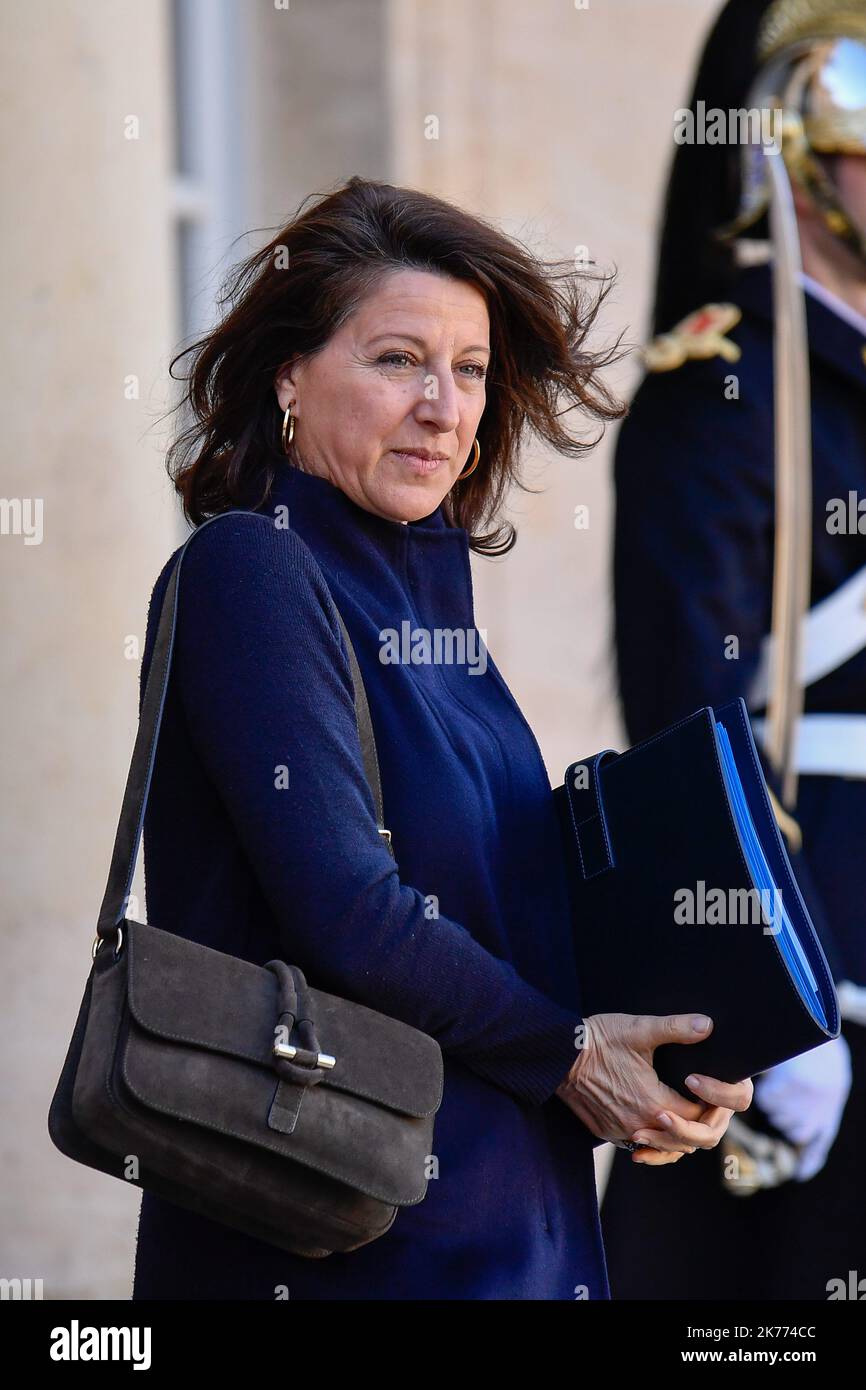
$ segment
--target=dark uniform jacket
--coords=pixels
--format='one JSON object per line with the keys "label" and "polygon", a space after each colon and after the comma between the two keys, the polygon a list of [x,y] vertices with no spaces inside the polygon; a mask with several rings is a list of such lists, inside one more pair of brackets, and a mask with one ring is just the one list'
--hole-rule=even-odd
{"label": "dark uniform jacket", "polygon": [[[638,741],[700,706],[747,696],[763,638],[770,629],[774,530],[774,475],[771,276],[768,266],[743,270],[732,297],[743,317],[727,335],[742,351],[735,363],[718,354],[645,376],[619,434],[615,469],[616,495],[615,557],[616,647],[623,709],[630,740]],[[827,523],[841,501],[855,518],[857,501],[866,499],[866,335],[809,293],[807,297],[812,399],[813,489],[812,604],[820,602],[866,563],[866,504],[859,529],[838,533]],[[866,779],[804,774],[796,814],[803,833],[803,852],[794,862],[837,978],[866,985]],[[805,689],[806,712],[866,714],[866,648]]]}
{"label": "dark uniform jacket", "polygon": [[[742,350],[736,362],[719,354],[645,377],[619,437],[616,461],[616,641],[623,703],[629,734],[635,741],[705,704],[749,696],[762,639],[770,628],[774,529],[774,461],[771,286],[768,267],[743,271],[731,296],[743,318],[726,336]],[[842,1125],[824,1168],[807,1182],[788,1181],[744,1197],[732,1194],[723,1145],[648,1173],[617,1153],[605,1194],[603,1220],[612,1294],[616,1299],[826,1299],[830,1279],[861,1264],[866,1234],[862,1196],[866,1028],[846,1020],[854,1079]],[[812,604],[831,594],[866,563],[866,534],[829,532],[827,502],[866,494],[866,336],[821,301],[807,294],[812,390],[813,468]],[[801,774],[797,811],[804,847],[792,862],[837,978],[866,985],[866,779]],[[866,650],[806,688],[806,712],[862,715],[866,710]],[[761,1129],[756,1103],[742,1119]]]}

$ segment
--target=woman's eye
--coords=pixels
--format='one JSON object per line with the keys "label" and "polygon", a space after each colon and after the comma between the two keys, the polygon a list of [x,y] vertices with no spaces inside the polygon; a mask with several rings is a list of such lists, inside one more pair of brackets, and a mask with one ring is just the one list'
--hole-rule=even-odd
{"label": "woman's eye", "polygon": [[[393,351],[381,355],[377,360],[379,363],[392,364],[398,366],[414,365],[413,355],[405,351]],[[486,378],[486,369],[482,364],[467,363],[460,368],[461,372],[468,370],[469,374],[476,380],[480,381]]]}
{"label": "woman's eye", "polygon": [[408,362],[412,362],[411,354],[403,351],[395,351],[381,355],[378,361],[381,363],[393,363],[397,359],[403,359],[396,362],[396,365],[404,365]]}

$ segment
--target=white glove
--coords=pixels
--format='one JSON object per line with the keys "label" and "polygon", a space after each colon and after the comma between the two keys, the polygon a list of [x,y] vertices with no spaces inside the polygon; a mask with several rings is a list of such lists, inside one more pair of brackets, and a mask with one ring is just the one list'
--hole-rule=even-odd
{"label": "white glove", "polygon": [[754,1083],[754,1099],[777,1129],[800,1149],[795,1178],[802,1182],[812,1177],[823,1167],[838,1131],[851,1085],[851,1065],[849,1047],[841,1036],[778,1065],[757,1077]]}

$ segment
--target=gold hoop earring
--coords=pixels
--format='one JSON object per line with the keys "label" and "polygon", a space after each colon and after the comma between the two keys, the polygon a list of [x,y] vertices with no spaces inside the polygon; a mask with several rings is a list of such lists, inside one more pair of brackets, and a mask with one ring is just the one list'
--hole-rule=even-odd
{"label": "gold hoop earring", "polygon": [[[288,454],[288,449],[292,442],[294,434],[295,423],[290,404],[286,409],[283,419],[281,435],[282,446],[284,454]],[[287,426],[288,428],[288,437],[287,434]]]}
{"label": "gold hoop earring", "polygon": [[455,481],[460,481],[470,476],[476,469],[480,460],[480,453],[481,455],[480,445],[476,437],[473,441],[474,459],[470,467],[459,475]]}

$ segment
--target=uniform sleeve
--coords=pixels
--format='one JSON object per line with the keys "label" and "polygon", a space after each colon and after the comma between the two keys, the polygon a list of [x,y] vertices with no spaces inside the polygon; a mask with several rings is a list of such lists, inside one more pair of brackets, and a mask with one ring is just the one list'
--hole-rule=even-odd
{"label": "uniform sleeve", "polygon": [[553,1095],[574,1062],[576,1030],[582,1020],[524,981],[510,964],[485,950],[463,925],[449,919],[427,920],[423,895],[400,881],[398,868],[377,830],[373,800],[363,767],[347,653],[325,580],[303,540],[263,516],[221,520],[192,538],[183,560],[177,616],[175,659],[181,700],[193,745],[224,804],[246,856],[277,921],[285,958],[298,964],[318,987],[353,999],[433,1035],[444,1051],[526,1104],[539,1104]]}
{"label": "uniform sleeve", "polygon": [[616,514],[614,544],[615,633],[620,692],[629,738],[635,743],[704,705],[746,696],[770,620],[773,534],[772,433],[755,399],[725,399],[723,378],[716,363],[691,363],[679,370],[647,377],[619,434],[615,465]]}

